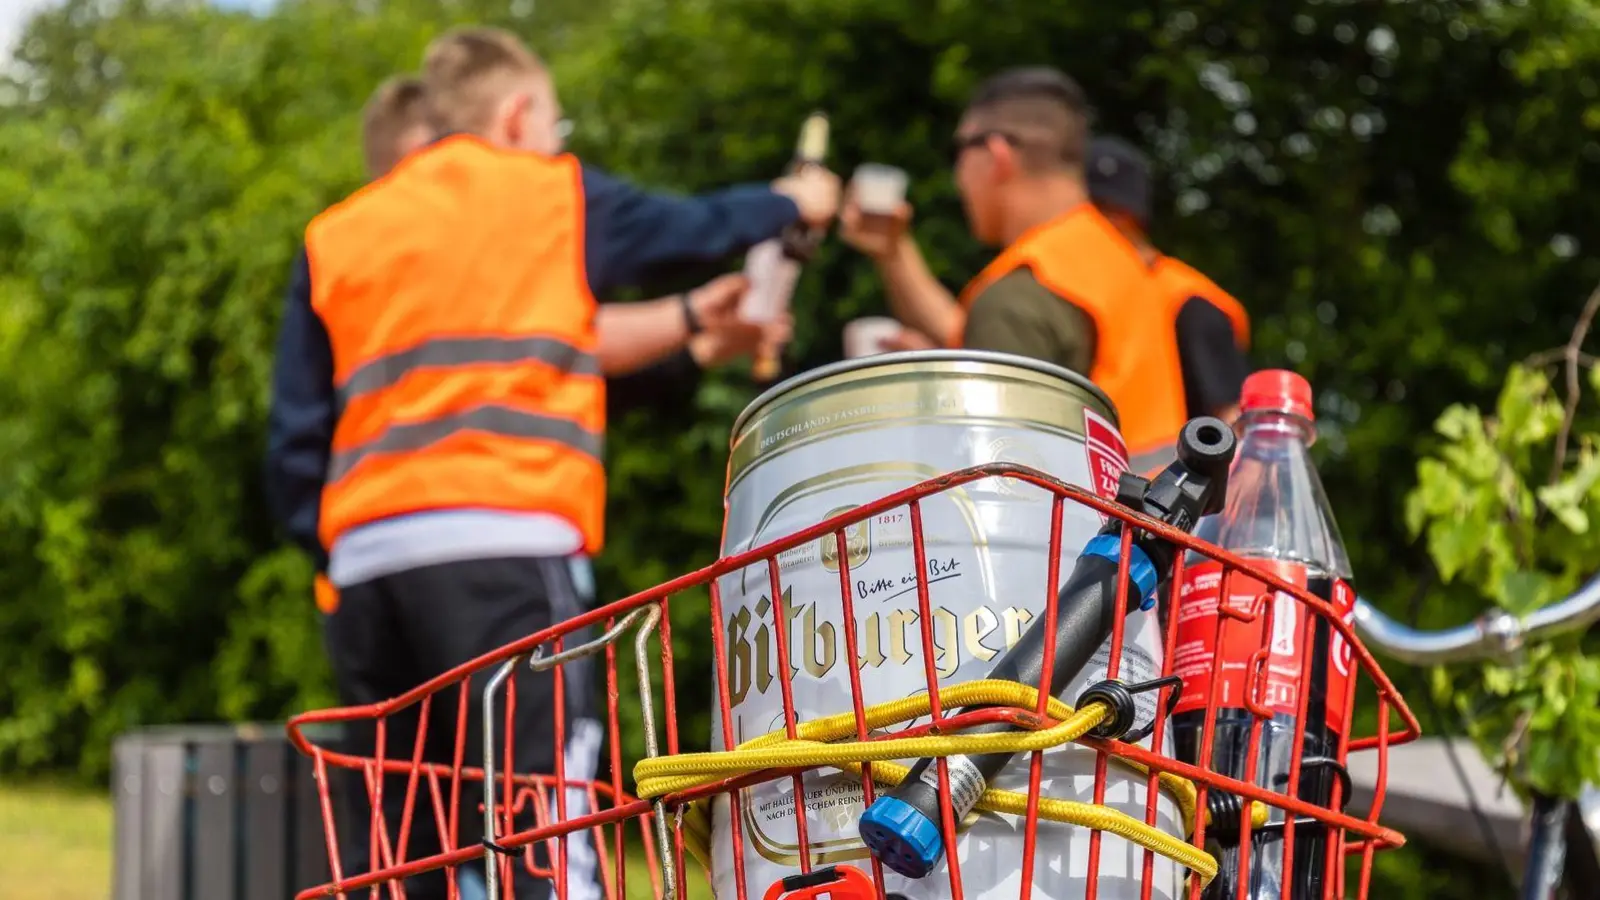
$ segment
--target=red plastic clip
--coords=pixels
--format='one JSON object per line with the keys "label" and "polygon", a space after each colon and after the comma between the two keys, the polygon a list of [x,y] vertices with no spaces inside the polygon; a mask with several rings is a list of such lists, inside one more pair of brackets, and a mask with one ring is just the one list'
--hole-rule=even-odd
{"label": "red plastic clip", "polygon": [[829,866],[814,870],[809,873],[787,877],[771,885],[765,893],[764,900],[811,900],[830,895],[833,900],[874,900],[876,893],[873,883],[863,871],[847,866]]}

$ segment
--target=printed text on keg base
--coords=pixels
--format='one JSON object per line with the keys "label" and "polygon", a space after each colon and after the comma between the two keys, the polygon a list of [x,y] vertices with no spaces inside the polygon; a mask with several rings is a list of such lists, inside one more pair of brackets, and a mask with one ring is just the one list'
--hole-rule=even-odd
{"label": "printed text on keg base", "polygon": [[758,450],[765,451],[781,441],[804,434],[817,428],[855,419],[877,416],[903,416],[924,413],[948,412],[960,407],[960,402],[953,396],[941,396],[932,400],[920,399],[902,402],[869,404],[820,415],[784,427],[759,439]]}

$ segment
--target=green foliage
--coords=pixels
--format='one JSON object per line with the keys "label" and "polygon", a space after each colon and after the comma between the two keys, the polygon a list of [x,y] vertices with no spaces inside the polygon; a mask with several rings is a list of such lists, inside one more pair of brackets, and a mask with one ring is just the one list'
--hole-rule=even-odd
{"label": "green foliage", "polygon": [[272,16],[254,17],[181,2],[98,3],[74,0],[37,18],[17,56],[24,68],[13,83],[0,83],[0,366],[0,642],[8,673],[0,682],[0,769],[74,766],[87,775],[105,772],[112,735],[135,724],[274,717],[333,702],[309,587],[311,566],[272,533],[260,488],[268,378],[287,268],[307,219],[360,183],[359,110],[369,91],[389,72],[414,67],[424,44],[442,25],[484,14],[467,3],[394,2],[368,13],[359,1],[286,3]]}
{"label": "green foliage", "polygon": [[[556,59],[579,150],[589,159],[640,179],[696,189],[773,175],[783,164],[798,121],[813,107],[827,108],[834,124],[833,166],[843,174],[862,161],[892,162],[912,172],[917,236],[936,273],[953,288],[978,271],[988,255],[967,234],[948,171],[947,145],[969,87],[1001,66],[1057,61],[1081,80],[1096,102],[1101,127],[1151,147],[1161,175],[1156,242],[1196,264],[1245,301],[1255,321],[1257,363],[1297,368],[1317,386],[1323,476],[1341,521],[1364,594],[1381,599],[1409,594],[1430,568],[1424,549],[1410,546],[1403,501],[1430,424],[1449,403],[1489,401],[1508,362],[1564,339],[1573,313],[1556,300],[1576,295],[1600,274],[1594,259],[1574,255],[1600,242],[1600,232],[1579,198],[1597,189],[1595,128],[1570,113],[1593,102],[1593,81],[1531,57],[1592,59],[1597,31],[1573,10],[1456,4],[1204,3],[1047,4],[1006,1],[917,3],[900,0],[624,0],[576,51]],[[885,309],[872,268],[834,244],[802,280],[795,354],[807,365],[837,358],[840,323]],[[1476,896],[1502,877],[1471,866],[1428,864],[1410,851],[1379,856],[1378,896]],[[706,546],[718,533],[710,503],[651,520],[632,512],[652,505],[614,495],[612,522],[648,546]],[[1477,614],[1481,599],[1442,591],[1422,608],[1423,626],[1457,624]],[[666,465],[629,484],[642,498],[691,500],[683,470]],[[704,734],[705,684],[679,679],[686,742]],[[604,560],[604,583],[639,589],[630,554]],[[700,625],[678,606],[675,638]],[[681,670],[700,669],[680,652]]]}
{"label": "green foliage", "polygon": [[[1489,599],[1532,608],[1571,584],[1587,536],[1594,447],[1583,443],[1553,488],[1537,463],[1552,437],[1544,401],[1496,410],[1495,423],[1454,412],[1422,493],[1450,498],[1491,540],[1442,515],[1420,512],[1428,546],[1411,546],[1404,500],[1431,424],[1450,404],[1491,405],[1507,363],[1565,340],[1574,312],[1563,303],[1599,279],[1600,222],[1585,201],[1600,194],[1600,91],[1592,74],[1599,43],[1593,2],[1368,4],[1226,0],[1064,4],[1017,0],[537,0],[284,0],[267,16],[230,15],[189,0],[69,1],[34,22],[15,83],[0,87],[0,620],[0,767],[103,770],[109,735],[138,722],[278,716],[328,701],[306,563],[272,534],[258,488],[267,374],[286,267],[306,219],[359,183],[357,109],[382,76],[414,65],[423,44],[444,23],[481,19],[514,27],[552,59],[586,159],[646,183],[692,190],[778,173],[804,113],[819,105],[834,114],[837,169],[875,159],[912,172],[917,234],[938,274],[957,287],[986,261],[967,233],[947,170],[947,142],[969,88],[1001,66],[1052,61],[1069,68],[1096,100],[1100,127],[1150,147],[1159,172],[1157,243],[1208,272],[1252,310],[1258,364],[1293,366],[1317,386],[1323,472],[1366,596],[1408,594],[1440,553],[1454,580],[1420,608],[1424,627],[1464,622]],[[604,598],[643,589],[715,557],[728,423],[754,390],[731,372],[710,380],[688,410],[617,422],[611,452],[610,544],[598,570]],[[837,358],[840,322],[884,308],[871,268],[835,243],[803,279],[794,356],[802,366]],[[687,747],[704,741],[709,640],[705,597],[684,594],[672,604],[681,732]],[[1386,853],[1378,895],[1478,896],[1494,876]],[[1552,726],[1576,729],[1585,713],[1569,702]],[[1516,476],[1484,482],[1485,461]],[[1540,668],[1542,684],[1559,684],[1564,672]]]}
{"label": "green foliage", "polygon": [[[1591,417],[1574,435],[1578,450],[1570,461],[1557,462],[1557,441],[1566,437],[1565,408],[1543,373],[1513,365],[1491,417],[1464,405],[1451,406],[1435,424],[1446,443],[1418,464],[1418,484],[1407,500],[1407,524],[1421,535],[1443,580],[1460,582],[1489,603],[1522,617],[1560,599],[1593,573],[1600,550],[1600,528],[1592,527],[1590,512],[1600,504],[1600,436]],[[1575,797],[1585,784],[1600,781],[1600,659],[1593,641],[1580,636],[1535,646],[1508,663],[1436,669],[1432,674],[1432,691],[1461,714],[1471,735],[1491,758],[1502,758],[1514,786],[1555,796]],[[1600,387],[1600,369],[1589,370],[1590,388]]]}

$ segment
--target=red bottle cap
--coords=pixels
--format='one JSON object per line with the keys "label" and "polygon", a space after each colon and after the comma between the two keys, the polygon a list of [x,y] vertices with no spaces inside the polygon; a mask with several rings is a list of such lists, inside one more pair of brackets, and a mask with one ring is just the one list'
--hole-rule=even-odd
{"label": "red bottle cap", "polygon": [[1300,416],[1314,421],[1312,403],[1313,395],[1311,387],[1303,377],[1293,371],[1276,369],[1255,372],[1246,378],[1242,387],[1240,404],[1241,412],[1264,411],[1276,411]]}

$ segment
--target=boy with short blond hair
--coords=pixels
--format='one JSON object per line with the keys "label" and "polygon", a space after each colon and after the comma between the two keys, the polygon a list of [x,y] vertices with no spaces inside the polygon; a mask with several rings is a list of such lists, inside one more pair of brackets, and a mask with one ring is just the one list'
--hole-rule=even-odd
{"label": "boy with short blond hair", "polygon": [[369,177],[375,179],[387,173],[402,158],[431,140],[433,132],[428,121],[423,82],[415,76],[393,76],[378,86],[363,109],[363,154]]}
{"label": "boy with short blond hair", "polygon": [[[776,236],[795,222],[826,225],[838,206],[838,177],[815,169],[774,182],[685,198],[642,191],[563,154],[562,112],[549,73],[534,54],[505,32],[465,28],[439,37],[426,51],[421,81],[437,138],[387,174],[313,219],[293,274],[279,342],[269,429],[269,496],[285,529],[323,565],[340,598],[325,631],[342,703],[382,702],[486,652],[580,614],[593,602],[586,559],[603,548],[605,377],[634,372],[679,350],[695,335],[734,327],[743,278],[727,275],[687,294],[639,303],[599,304],[595,298],[676,265],[716,261]],[[522,666],[517,669],[513,758],[500,763],[517,772],[554,772],[552,679]],[[568,664],[566,776],[580,779],[593,770],[601,736],[584,671]],[[423,741],[427,760],[452,764],[455,716],[433,715]],[[408,857],[437,853],[440,842],[424,802],[414,818]],[[481,755],[481,679],[474,680],[465,733],[469,761]],[[480,841],[475,787],[463,790],[458,848]],[[438,873],[405,884],[413,900],[447,895]],[[592,860],[573,860],[569,897],[593,885]],[[549,885],[529,878],[518,860],[516,897],[544,897]],[[412,746],[399,715],[389,717],[388,747]],[[404,800],[403,783],[383,792],[387,804]],[[399,808],[390,806],[389,828],[399,826]]]}
{"label": "boy with short blond hair", "polygon": [[466,28],[448,32],[429,44],[425,51],[422,68],[423,79],[430,91],[429,111],[433,126],[440,132],[474,132],[486,126],[497,104],[514,91],[515,80],[529,76],[548,79],[548,70],[540,59],[514,36],[494,28]]}

